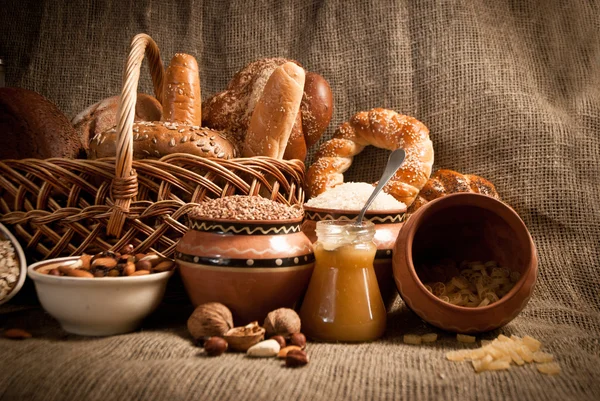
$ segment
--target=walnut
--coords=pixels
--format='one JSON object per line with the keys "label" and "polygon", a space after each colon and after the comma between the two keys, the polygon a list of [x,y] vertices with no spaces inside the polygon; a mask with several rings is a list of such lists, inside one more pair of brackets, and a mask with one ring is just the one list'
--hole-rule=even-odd
{"label": "walnut", "polygon": [[228,344],[230,349],[234,351],[240,351],[245,352],[252,346],[264,339],[265,329],[259,326],[256,321],[245,326],[233,328],[226,333],[225,333],[224,337]]}
{"label": "walnut", "polygon": [[289,336],[292,334],[300,332],[301,324],[300,318],[294,310],[287,308],[280,308],[269,313],[266,318],[263,325],[266,331],[268,336],[281,335],[285,337]]}
{"label": "walnut", "polygon": [[201,304],[196,308],[190,317],[187,322],[187,326],[190,333],[196,340],[206,337],[217,336],[222,336],[233,327],[233,320],[231,311],[223,304],[215,302]]}

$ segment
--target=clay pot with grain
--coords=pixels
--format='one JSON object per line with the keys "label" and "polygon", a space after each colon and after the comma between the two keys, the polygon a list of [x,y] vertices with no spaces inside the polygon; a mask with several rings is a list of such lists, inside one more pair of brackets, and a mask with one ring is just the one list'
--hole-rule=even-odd
{"label": "clay pot with grain", "polygon": [[[489,196],[470,193],[457,193],[433,200],[420,208],[408,218],[401,230],[394,248],[393,261],[393,273],[398,290],[406,305],[428,323],[445,330],[463,333],[477,333],[492,330],[507,324],[521,312],[532,295],[538,271],[538,260],[535,245],[524,223],[515,211],[506,204]],[[433,260],[442,260],[447,258],[457,261],[469,260],[496,261],[500,264],[520,273],[520,278],[509,293],[496,302],[484,307],[462,307],[442,301],[428,291],[420,279],[420,266]]]}
{"label": "clay pot with grain", "polygon": [[189,217],[189,229],[178,243],[175,256],[185,288],[194,306],[209,302],[219,302],[231,309],[236,326],[243,325],[253,321],[263,321],[269,312],[282,307],[293,308],[306,291],[314,266],[314,257],[312,243],[300,229],[301,218],[291,220],[261,221],[224,220]]}

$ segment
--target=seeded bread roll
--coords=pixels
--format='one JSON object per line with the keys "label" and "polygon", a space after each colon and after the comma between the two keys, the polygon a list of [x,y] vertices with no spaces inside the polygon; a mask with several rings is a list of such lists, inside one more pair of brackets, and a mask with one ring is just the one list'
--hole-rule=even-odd
{"label": "seeded bread roll", "polygon": [[476,175],[468,174],[462,174],[452,170],[442,169],[433,173],[419,193],[413,204],[408,209],[408,214],[413,213],[426,203],[443,196],[454,193],[467,192],[483,194],[500,200],[500,198],[493,184],[484,178]]}
{"label": "seeded bread roll", "polygon": [[[283,58],[266,58],[252,62],[236,73],[228,85],[227,89],[212,96],[203,103],[203,124],[208,127],[220,130],[228,130],[234,135],[237,142],[244,143],[246,134],[256,105],[261,97],[268,79],[276,68],[288,62],[293,62],[300,66],[298,62]],[[317,142],[328,126],[333,112],[333,98],[330,86],[324,78],[318,74],[306,71],[304,89],[299,115],[293,128],[283,158],[305,160],[308,148]]]}
{"label": "seeded bread roll", "polygon": [[261,97],[255,107],[245,139],[242,153],[242,157],[265,156],[282,159],[300,108],[305,80],[305,71],[293,62],[288,62],[275,69],[268,79]]}
{"label": "seeded bread roll", "polygon": [[[84,142],[88,144],[90,139],[95,137],[99,133],[109,130],[117,124],[117,113],[119,102],[119,96],[114,96],[102,100],[90,106],[74,117],[71,121],[75,129],[79,134]],[[158,100],[152,96],[145,94],[138,94],[137,97],[134,121],[157,121],[161,119],[162,115],[162,107]]]}
{"label": "seeded bread roll", "polygon": [[[172,153],[187,153],[203,157],[232,158],[237,156],[238,150],[226,132],[200,127],[201,117],[201,93],[198,66],[194,57],[186,54],[178,53],[173,58],[166,72],[163,88],[163,114],[162,121],[144,122],[139,122],[133,125],[133,146],[134,158],[159,158]],[[112,128],[95,136],[90,143],[89,158],[115,157],[118,140],[116,128]]]}

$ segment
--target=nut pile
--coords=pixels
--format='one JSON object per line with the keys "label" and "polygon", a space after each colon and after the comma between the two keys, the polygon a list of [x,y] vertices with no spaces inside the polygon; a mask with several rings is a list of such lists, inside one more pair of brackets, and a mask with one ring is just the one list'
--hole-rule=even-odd
{"label": "nut pile", "polygon": [[20,274],[19,264],[15,254],[15,251],[10,241],[6,240],[2,240],[0,243],[0,300],[4,299],[13,289],[16,285]]}
{"label": "nut pile", "polygon": [[458,306],[473,307],[482,307],[495,303],[510,291],[520,278],[520,273],[501,266],[495,261],[489,261],[485,263],[478,261],[463,261],[457,266],[454,261],[448,260],[430,267],[422,266],[420,272],[426,289],[441,300]]}
{"label": "nut pile", "polygon": [[300,205],[289,206],[258,196],[252,196],[234,195],[222,198],[212,199],[202,202],[190,212],[190,217],[195,218],[235,220],[284,220],[297,219],[303,217],[303,210]]}
{"label": "nut pile", "polygon": [[133,254],[134,247],[131,244],[124,247],[121,252],[105,251],[99,253],[95,255],[90,255],[84,254],[74,261],[57,267],[49,266],[40,267],[37,271],[40,273],[57,276],[66,276],[84,278],[97,278],[131,276],[139,276],[168,271],[174,268],[175,264],[172,260],[165,258],[153,253],[143,254],[144,253]]}
{"label": "nut pile", "polygon": [[[197,341],[202,342],[206,355],[212,357],[221,355],[227,351],[234,351],[245,352],[249,357],[266,358],[276,357],[285,360],[285,367],[299,367],[308,364],[309,358],[305,350],[306,346],[306,337],[300,331],[300,318],[293,309],[281,308],[269,313],[262,327],[255,321],[245,326],[232,328],[231,313],[223,304],[213,302],[198,306],[188,320],[188,330]],[[265,340],[265,334],[270,335],[269,339]]]}

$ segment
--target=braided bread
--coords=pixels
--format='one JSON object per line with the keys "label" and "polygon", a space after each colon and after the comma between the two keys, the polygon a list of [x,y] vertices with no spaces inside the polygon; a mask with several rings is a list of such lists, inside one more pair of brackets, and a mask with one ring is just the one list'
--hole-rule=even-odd
{"label": "braided bread", "polygon": [[403,115],[391,110],[379,108],[371,110],[355,114],[349,121],[342,124],[335,132],[332,139],[326,142],[321,146],[314,162],[307,171],[307,191],[310,197],[316,196],[334,186],[343,183],[343,173],[350,167],[353,157],[359,153],[368,145],[390,150],[402,148],[406,151],[406,159],[400,168],[383,190],[408,206],[412,204],[418,193],[428,180],[431,172],[434,157],[433,146],[429,136],[429,131],[424,124],[412,117]]}
{"label": "braided bread", "polygon": [[500,199],[493,184],[480,176],[468,174],[464,175],[455,171],[446,169],[442,169],[435,172],[420,191],[417,198],[409,208],[407,212],[412,213],[425,204],[435,199],[449,194],[463,192],[479,193]]}

